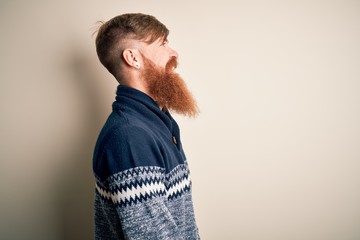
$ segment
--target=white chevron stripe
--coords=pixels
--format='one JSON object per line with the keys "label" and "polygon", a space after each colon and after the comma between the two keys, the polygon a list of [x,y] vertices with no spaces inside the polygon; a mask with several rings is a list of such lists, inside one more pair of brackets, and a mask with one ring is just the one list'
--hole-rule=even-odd
{"label": "white chevron stripe", "polygon": [[108,192],[104,190],[96,184],[95,183],[97,191],[99,192],[102,197],[109,199],[111,199],[111,194]]}
{"label": "white chevron stripe", "polygon": [[129,200],[127,201],[133,200],[137,197],[140,198],[141,196],[146,197],[144,196],[149,195],[152,193],[157,193],[165,191],[165,187],[163,183],[154,182],[155,183],[146,184],[144,184],[141,186],[134,187],[130,188],[132,189],[128,188],[125,190],[115,192],[117,193],[112,193],[108,192],[100,187],[96,184],[96,188],[101,195],[105,198],[111,199],[114,203],[119,203],[122,201]]}
{"label": "white chevron stripe", "polygon": [[181,181],[175,185],[174,185],[170,188],[168,189],[167,196],[168,197],[174,194],[179,191],[180,193],[180,191],[185,189],[185,188],[190,186],[191,184],[190,178],[188,177],[183,179],[181,180],[183,181]]}

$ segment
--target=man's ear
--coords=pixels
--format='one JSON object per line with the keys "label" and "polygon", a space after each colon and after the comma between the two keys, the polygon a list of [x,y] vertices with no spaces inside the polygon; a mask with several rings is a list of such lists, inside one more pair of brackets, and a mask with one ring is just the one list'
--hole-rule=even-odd
{"label": "man's ear", "polygon": [[125,49],[123,52],[123,57],[126,64],[131,67],[136,67],[134,68],[140,69],[140,65],[139,54],[137,50],[131,49]]}

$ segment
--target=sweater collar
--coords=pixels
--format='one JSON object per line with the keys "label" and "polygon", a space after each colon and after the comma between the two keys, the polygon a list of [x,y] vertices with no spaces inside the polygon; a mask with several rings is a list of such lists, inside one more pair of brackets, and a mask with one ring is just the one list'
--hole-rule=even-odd
{"label": "sweater collar", "polygon": [[150,108],[156,108],[160,110],[160,107],[150,96],[143,92],[134,88],[124,85],[118,85],[116,93],[116,100],[120,102],[122,97],[130,98],[139,102],[140,102]]}
{"label": "sweater collar", "polygon": [[[175,121],[172,117],[168,111],[165,112],[160,109],[160,107],[150,96],[143,92],[134,88],[124,85],[118,85],[116,93],[116,101],[113,106],[113,108],[116,108],[120,105],[125,102],[129,103],[132,102],[132,104],[139,104],[139,103],[144,106],[159,117],[165,124],[169,129],[171,132],[172,126],[172,122]],[[130,98],[132,100],[129,102]]]}

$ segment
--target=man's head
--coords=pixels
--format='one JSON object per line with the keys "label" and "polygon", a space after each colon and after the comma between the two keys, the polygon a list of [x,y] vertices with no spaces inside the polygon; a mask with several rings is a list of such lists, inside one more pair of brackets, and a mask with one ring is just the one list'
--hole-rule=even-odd
{"label": "man's head", "polygon": [[[139,51],[143,51],[145,56],[153,60],[152,58],[160,64],[164,64],[164,58],[167,56],[162,56],[160,52],[155,51],[157,45],[163,45],[165,47],[167,44],[167,39],[169,32],[165,25],[152,16],[139,13],[134,13],[130,14],[125,14],[117,16],[102,24],[98,31],[96,39],[96,50],[100,61],[117,80],[121,83],[125,71],[128,71],[127,67],[132,67],[139,68],[141,65],[141,56],[139,55]],[[168,53],[174,55],[178,53]]]}
{"label": "man's head", "polygon": [[99,29],[96,39],[96,49],[100,62],[113,74],[120,84],[128,85],[144,92],[151,96],[161,107],[189,116],[194,116],[199,112],[195,102],[181,77],[174,71],[177,65],[178,53],[169,46],[168,39],[169,30],[153,16],[138,13],[136,14],[126,14],[115,17],[104,23]]}

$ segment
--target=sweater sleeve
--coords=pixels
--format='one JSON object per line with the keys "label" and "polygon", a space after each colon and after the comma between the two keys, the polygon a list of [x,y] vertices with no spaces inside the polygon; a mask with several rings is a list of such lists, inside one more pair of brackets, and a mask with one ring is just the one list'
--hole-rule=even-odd
{"label": "sweater sleeve", "polygon": [[159,146],[152,137],[143,130],[139,128],[129,128],[116,131],[112,137],[103,146],[103,151],[99,156],[97,163],[95,174],[97,176],[96,183],[95,215],[96,227],[96,239],[182,239],[176,222],[169,210],[166,187],[165,170],[161,153]]}

